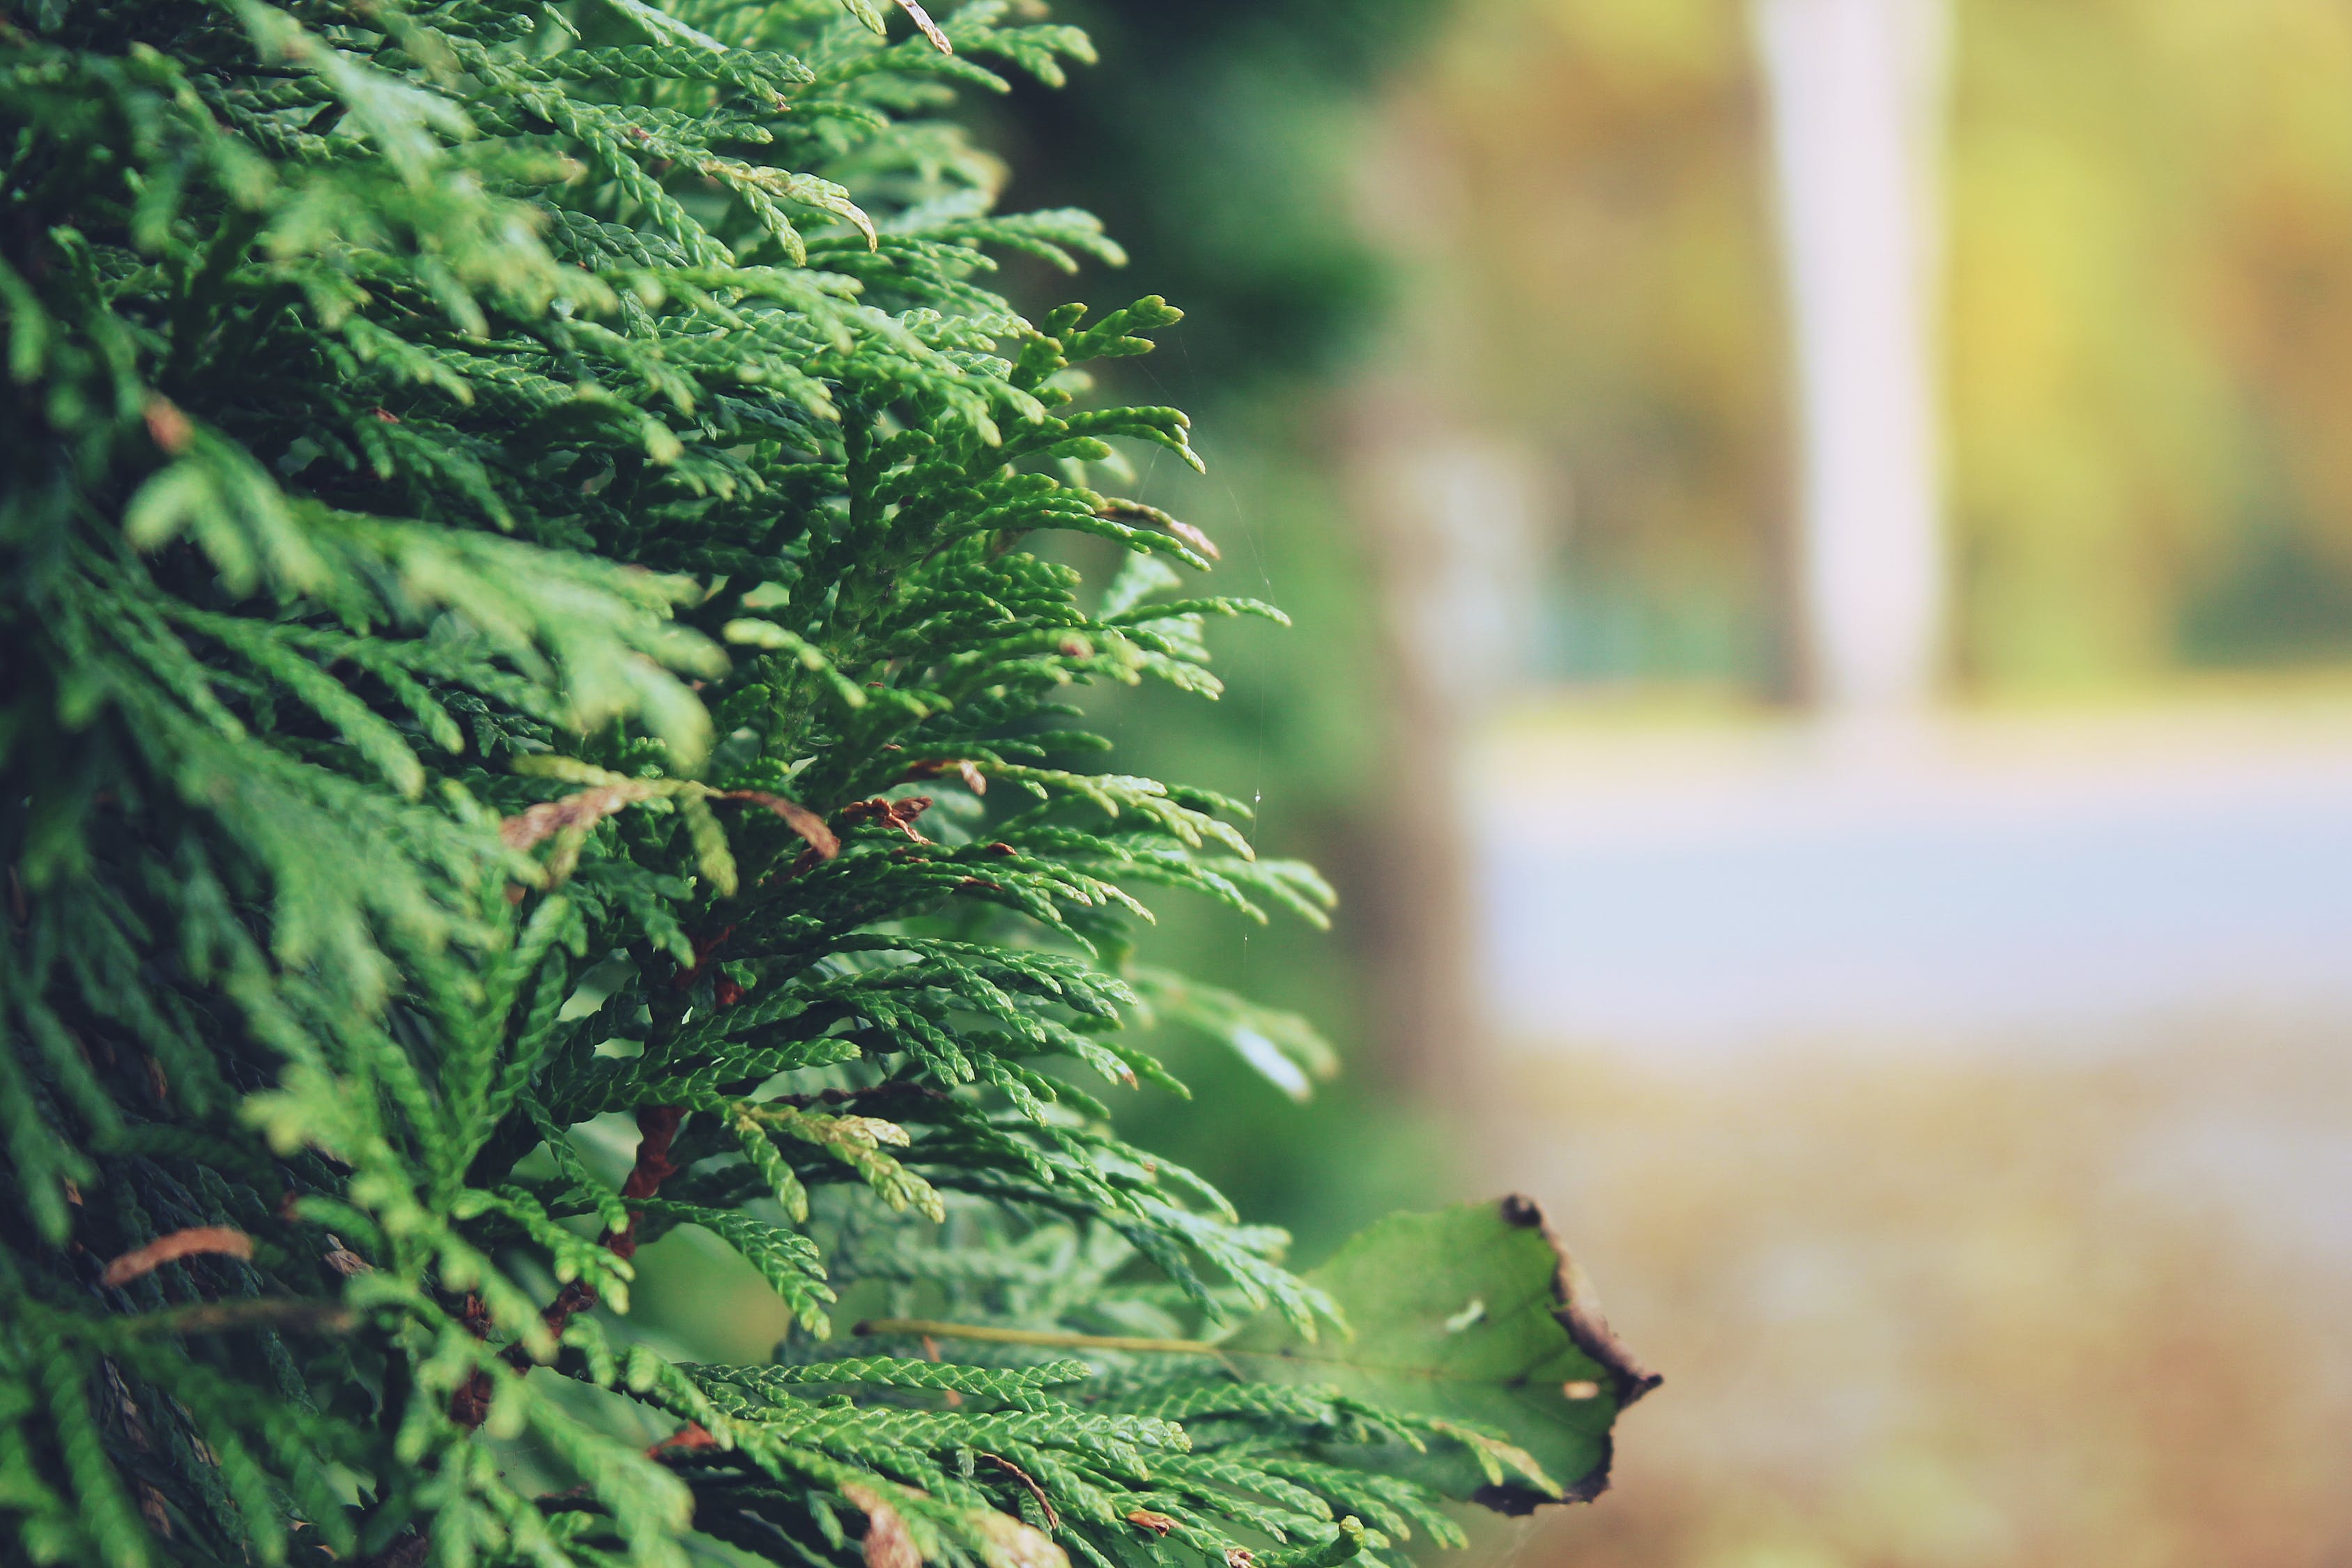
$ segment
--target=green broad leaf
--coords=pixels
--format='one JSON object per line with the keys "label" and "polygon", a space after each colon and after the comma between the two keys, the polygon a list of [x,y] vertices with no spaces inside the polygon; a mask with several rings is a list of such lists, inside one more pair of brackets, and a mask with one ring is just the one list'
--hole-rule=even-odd
{"label": "green broad leaf", "polygon": [[1404,1417],[1411,1435],[1384,1465],[1455,1499],[1520,1515],[1543,1503],[1590,1500],[1607,1487],[1615,1417],[1658,1383],[1612,1335],[1580,1271],[1531,1199],[1513,1196],[1427,1214],[1393,1215],[1355,1236],[1306,1279],[1334,1299],[1352,1331],[1306,1342],[1276,1313],[1261,1316],[1218,1347],[1223,1357],[1248,1381],[1322,1386]]}

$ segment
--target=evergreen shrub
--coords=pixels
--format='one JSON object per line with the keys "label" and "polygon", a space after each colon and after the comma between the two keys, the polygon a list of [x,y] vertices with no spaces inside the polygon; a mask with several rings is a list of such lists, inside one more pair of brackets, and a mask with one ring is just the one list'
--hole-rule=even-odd
{"label": "evergreen shrub", "polygon": [[[1099,769],[1073,687],[1153,679],[1208,696],[1206,622],[1273,609],[1184,588],[1215,550],[1181,521],[1118,496],[1121,442],[1192,458],[1181,413],[1086,405],[1087,363],[1143,353],[1178,314],[1159,300],[1025,319],[986,284],[994,255],[1118,261],[1083,213],[995,214],[1002,168],[945,117],[957,89],[1059,77],[1087,40],[1003,0],[971,0],[936,22],[908,0],[29,0],[0,16],[0,1560],[76,1564],[803,1564],[1303,1568],[1460,1538],[1447,1499],[1514,1510],[1599,1490],[1615,1412],[1654,1382],[1614,1346],[1534,1208],[1520,1199],[1383,1222],[1303,1279],[1201,1181],[1116,1139],[1081,1079],[1176,1086],[1118,1030],[1139,1013],[1265,1039],[1312,1068],[1325,1049],[1301,1024],[1138,963],[1139,888],[1321,919],[1328,893],[1308,868],[1254,858],[1232,800]],[[677,1226],[710,1232],[760,1272],[795,1321],[769,1364],[693,1364],[625,1317],[639,1248]],[[1054,530],[1111,540],[1124,563],[1098,591],[1028,544]]]}

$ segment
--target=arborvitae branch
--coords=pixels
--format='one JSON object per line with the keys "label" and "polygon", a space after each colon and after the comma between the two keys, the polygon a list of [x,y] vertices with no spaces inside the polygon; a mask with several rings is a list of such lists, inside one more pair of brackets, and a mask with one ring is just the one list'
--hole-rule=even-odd
{"label": "arborvitae branch", "polygon": [[[1185,889],[1255,919],[1278,905],[1318,920],[1329,893],[1306,868],[1255,860],[1235,802],[1096,768],[1074,688],[1156,679],[1209,697],[1205,622],[1268,607],[1177,591],[1216,552],[1197,529],[1116,495],[1135,450],[1195,460],[1175,410],[1077,405],[1088,362],[1143,353],[1178,314],[1159,300],[1028,319],[985,286],[998,254],[1117,260],[1084,214],[994,215],[1001,170],[939,111],[1003,68],[1055,80],[1086,40],[1007,0],[969,0],[940,17],[859,0],[29,0],[0,34],[0,1557],[45,1563],[684,1564],[689,1540],[784,1563],[1066,1568],[1326,1564],[1449,1527],[1435,1500],[1508,1481],[1533,1496],[1583,1484],[1478,1428],[1173,1359],[1230,1329],[1313,1334],[1336,1309],[1199,1179],[1118,1141],[1093,1090],[1173,1081],[1118,1029],[1138,1003],[1323,1064],[1305,1026],[1130,963],[1146,889]],[[718,1236],[769,1281],[796,1325],[768,1366],[681,1365],[631,1332],[626,1301],[645,1243],[681,1224]],[[1108,540],[1128,563],[1099,594],[1031,543],[1050,530]],[[873,1333],[905,1355],[830,1342],[829,1310],[854,1289]],[[953,1333],[984,1365],[916,1358],[919,1340]],[[1471,1468],[1423,1474],[1399,1456],[1428,1452]]]}

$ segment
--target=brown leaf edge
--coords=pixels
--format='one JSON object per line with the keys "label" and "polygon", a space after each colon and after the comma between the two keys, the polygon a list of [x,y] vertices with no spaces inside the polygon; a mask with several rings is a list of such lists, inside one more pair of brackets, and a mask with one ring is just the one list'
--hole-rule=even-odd
{"label": "brown leaf edge", "polygon": [[[1647,1369],[1612,1330],[1601,1310],[1595,1289],[1535,1200],[1516,1193],[1498,1200],[1499,1215],[1507,1225],[1538,1231],[1556,1258],[1552,1314],[1581,1351],[1601,1365],[1621,1414],[1662,1383],[1662,1375]],[[1590,1502],[1608,1489],[1613,1460],[1613,1434],[1603,1434],[1601,1461],[1557,1499],[1518,1483],[1489,1484],[1473,1494],[1473,1501],[1512,1517],[1530,1514],[1540,1505]]]}

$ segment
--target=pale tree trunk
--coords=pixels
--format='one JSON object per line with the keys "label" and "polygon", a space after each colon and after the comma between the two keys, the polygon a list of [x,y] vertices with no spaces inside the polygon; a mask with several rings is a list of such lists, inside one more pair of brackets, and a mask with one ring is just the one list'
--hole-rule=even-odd
{"label": "pale tree trunk", "polygon": [[1800,620],[1809,696],[1833,718],[1916,713],[1933,698],[1942,670],[1946,574],[1938,474],[1937,335],[1940,237],[1939,176],[1948,0],[1754,0],[1755,28],[1770,91],[1772,138],[1797,363],[1802,435]]}

